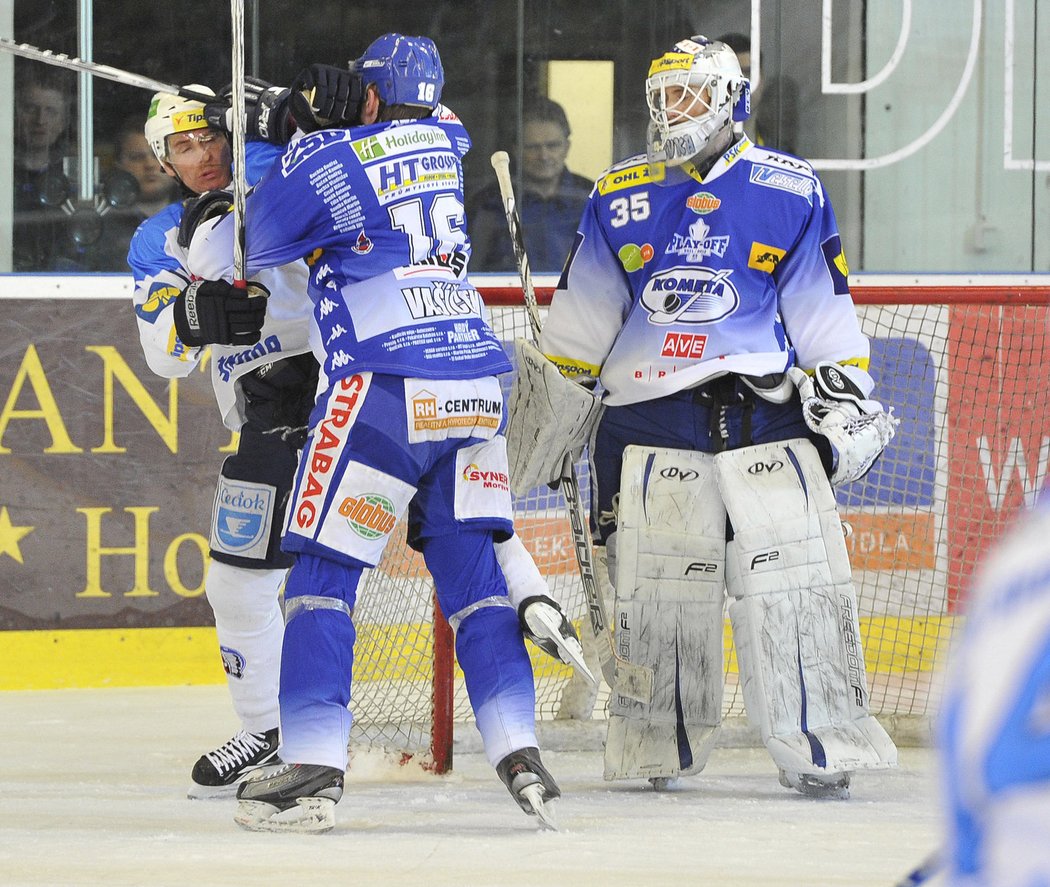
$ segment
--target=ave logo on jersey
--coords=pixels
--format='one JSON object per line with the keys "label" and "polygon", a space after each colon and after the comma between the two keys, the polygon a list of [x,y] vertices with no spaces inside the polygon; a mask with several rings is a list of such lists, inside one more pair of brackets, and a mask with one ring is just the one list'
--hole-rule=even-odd
{"label": "ave logo on jersey", "polygon": [[213,513],[213,524],[210,545],[216,551],[241,557],[262,559],[266,556],[275,501],[276,488],[270,485],[228,478],[220,476]]}
{"label": "ave logo on jersey", "polygon": [[706,257],[711,256],[724,257],[730,241],[730,236],[713,236],[709,225],[701,218],[690,224],[688,236],[677,233],[672,235],[672,240],[664,254],[681,256],[685,261],[699,263]]}
{"label": "ave logo on jersey", "polygon": [[740,305],[740,295],[731,279],[732,269],[721,269],[674,267],[654,275],[647,284],[640,297],[641,306],[649,313],[648,322],[661,325],[675,323],[702,324],[715,323],[734,313]]}

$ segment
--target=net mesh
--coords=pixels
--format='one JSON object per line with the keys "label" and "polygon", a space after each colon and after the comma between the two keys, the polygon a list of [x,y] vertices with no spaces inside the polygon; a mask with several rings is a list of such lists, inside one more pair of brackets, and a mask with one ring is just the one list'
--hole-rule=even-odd
{"label": "net mesh", "polygon": [[[927,726],[936,705],[936,676],[948,648],[973,567],[1018,509],[1032,502],[1045,477],[1050,450],[1045,424],[1050,396],[1043,378],[1050,320],[1046,292],[1028,291],[1022,301],[1007,291],[902,289],[892,292],[854,290],[862,325],[871,342],[875,394],[900,420],[899,432],[866,478],[836,491],[854,574],[873,712],[891,729],[912,718]],[[379,567],[368,576],[354,616],[358,627],[353,698],[354,741],[424,756],[430,754],[433,719],[432,588],[419,555],[407,549],[400,528]],[[564,609],[586,640],[585,602],[575,563],[569,522],[561,494],[541,487],[515,502],[516,528]],[[536,674],[538,720],[605,716],[607,687],[595,698],[573,680],[571,670],[530,647]],[[723,709],[727,719],[744,714],[728,620],[725,627],[726,688]],[[507,344],[529,332],[523,306],[492,308],[493,327]],[[473,720],[460,673],[455,670],[453,719],[461,724]],[[588,502],[588,465],[577,465],[582,497]]]}

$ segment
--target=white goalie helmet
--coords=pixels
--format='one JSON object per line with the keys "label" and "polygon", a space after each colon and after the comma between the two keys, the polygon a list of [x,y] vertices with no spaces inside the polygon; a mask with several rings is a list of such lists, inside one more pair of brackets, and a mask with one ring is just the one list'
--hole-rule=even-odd
{"label": "white goalie helmet", "polygon": [[679,41],[670,51],[652,61],[646,83],[646,97],[651,120],[648,130],[649,160],[676,167],[697,156],[722,133],[750,117],[750,86],[732,49],[724,43],[700,35]]}
{"label": "white goalie helmet", "polygon": [[[161,163],[168,163],[167,136],[177,133],[206,128],[208,124],[204,116],[204,103],[174,94],[159,92],[154,95],[150,105],[144,130],[145,136],[153,151]],[[207,96],[215,96],[214,91],[205,86],[195,84],[185,87],[189,91]]]}

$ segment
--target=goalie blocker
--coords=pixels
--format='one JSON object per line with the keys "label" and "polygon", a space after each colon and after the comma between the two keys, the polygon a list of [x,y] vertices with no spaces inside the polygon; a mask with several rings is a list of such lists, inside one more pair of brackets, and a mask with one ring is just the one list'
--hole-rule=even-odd
{"label": "goalie blocker", "polygon": [[613,696],[605,761],[605,779],[647,777],[654,781],[701,771],[714,744],[721,716],[722,688],[723,581],[731,597],[729,608],[747,714],[788,783],[801,790],[826,784],[844,792],[850,770],[888,768],[896,763],[896,746],[868,710],[868,693],[851,572],[833,494],[815,448],[808,440],[794,439],[712,454],[631,446],[625,449],[617,533],[610,539],[619,653],[653,668],[657,680],[650,706]]}

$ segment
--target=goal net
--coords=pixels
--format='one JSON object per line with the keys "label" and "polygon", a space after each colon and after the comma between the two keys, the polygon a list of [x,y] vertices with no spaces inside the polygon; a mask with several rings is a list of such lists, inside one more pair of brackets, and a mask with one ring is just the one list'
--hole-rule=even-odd
{"label": "goal net", "polygon": [[[936,682],[976,563],[1020,507],[1030,504],[1041,487],[1050,457],[1050,435],[1045,429],[1050,397],[1043,375],[1050,353],[1050,289],[1012,285],[958,286],[891,283],[853,288],[864,331],[870,337],[875,394],[901,421],[897,435],[866,478],[836,491],[857,590],[872,709],[899,742],[923,741],[936,708]],[[473,730],[471,710],[452,653],[451,631],[434,612],[432,588],[420,556],[408,549],[400,528],[378,568],[370,572],[355,611],[358,634],[355,658],[352,744],[376,745],[440,771],[450,766],[453,730]],[[583,637],[590,632],[562,494],[542,486],[515,501],[516,528],[561,604]],[[530,646],[536,677],[538,721],[605,719],[608,688],[589,698],[565,667]],[[520,287],[482,287],[498,335],[509,344],[530,332]],[[744,716],[728,619],[725,630],[726,688],[722,712],[728,720]],[[583,500],[589,501],[586,461],[577,466]],[[539,288],[540,301],[549,300],[550,288]]]}

